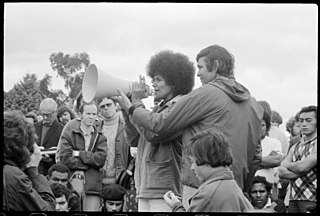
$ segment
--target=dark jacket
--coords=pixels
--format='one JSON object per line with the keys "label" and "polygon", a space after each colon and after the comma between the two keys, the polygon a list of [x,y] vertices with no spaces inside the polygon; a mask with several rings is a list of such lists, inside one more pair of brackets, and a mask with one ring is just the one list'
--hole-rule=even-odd
{"label": "dark jacket", "polygon": [[[95,128],[94,132],[92,135],[88,151],[85,151],[85,140],[81,132],[80,128],[80,124],[81,120],[77,119],[74,119],[67,123],[66,127],[71,127],[64,130],[63,134],[61,134],[60,145],[60,152],[59,156],[60,162],[66,165],[70,170],[72,175],[77,170],[84,171],[85,177],[85,182],[84,189],[85,193],[90,194],[98,195],[102,187],[102,180],[100,172],[100,168],[104,165],[107,153],[107,138],[99,131]],[[79,157],[72,156],[73,150],[80,151]]]}
{"label": "dark jacket", "polygon": [[[126,171],[129,165],[129,163],[132,158],[130,152],[130,147],[125,137],[124,128],[124,122],[123,118],[119,115],[119,121],[117,133],[115,140],[115,154],[116,178],[116,182],[120,184],[120,179],[122,179],[127,175]],[[104,122],[103,120],[98,120],[95,125],[98,131],[101,131],[103,126]]]}
{"label": "dark jacket", "polygon": [[51,190],[48,180],[42,175],[38,173],[38,169],[34,167],[27,168],[24,173],[14,162],[7,160],[4,161],[3,173],[5,180],[6,185],[5,185],[7,196],[8,205],[7,207],[8,211],[55,211],[55,198]]}
{"label": "dark jacket", "polygon": [[[48,149],[52,147],[56,147],[58,144],[61,133],[63,129],[63,125],[56,120],[54,120],[53,124],[52,124],[47,133],[43,141],[42,145],[41,144],[42,129],[43,127],[42,121],[39,122],[34,125],[35,127],[35,131],[38,137],[38,140],[36,140],[38,146],[42,146],[47,149]],[[40,173],[46,176],[48,174],[47,172],[51,165],[55,164],[55,156],[53,155],[49,155],[49,157],[47,157],[41,160],[38,168]]]}
{"label": "dark jacket", "polygon": [[59,141],[60,136],[64,126],[55,119],[53,123],[47,133],[46,136],[43,141],[43,144],[41,145],[42,133],[43,124],[41,123],[44,121],[41,121],[35,124],[35,131],[39,139],[37,141],[37,145],[39,146],[43,146],[46,149],[53,147],[56,147]]}

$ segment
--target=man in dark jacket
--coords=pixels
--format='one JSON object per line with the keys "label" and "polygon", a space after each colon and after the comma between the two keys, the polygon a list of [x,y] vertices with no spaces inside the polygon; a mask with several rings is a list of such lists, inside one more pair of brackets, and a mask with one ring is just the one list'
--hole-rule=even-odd
{"label": "man in dark jacket", "polygon": [[[49,149],[53,147],[57,147],[58,142],[63,128],[63,125],[57,121],[56,115],[57,109],[57,103],[51,98],[45,98],[40,104],[40,114],[44,119],[35,124],[35,131],[39,139],[37,141],[38,146],[41,146],[42,149]],[[55,163],[55,158],[54,153],[50,155],[44,155],[39,165],[39,173],[46,175],[48,174],[48,170],[51,165]]]}
{"label": "man in dark jacket", "polygon": [[[97,130],[94,124],[97,118],[97,106],[93,103],[83,103],[80,107],[80,119],[74,119],[68,122],[65,126],[59,142],[60,148],[59,157],[59,161],[67,166],[71,172],[71,182],[75,190],[84,197],[83,202],[83,211],[99,211],[100,207],[100,198],[99,193],[102,187],[102,179],[100,169],[104,165],[107,153],[107,139],[101,132]],[[76,186],[73,182],[77,182]]]}
{"label": "man in dark jacket", "polygon": [[22,113],[15,111],[4,112],[3,127],[3,160],[4,164],[3,169],[3,210],[10,211],[55,211],[55,198],[51,190],[48,180],[38,172],[38,166],[41,159],[41,155],[39,147],[35,143],[36,136],[34,130],[34,126],[26,120]]}

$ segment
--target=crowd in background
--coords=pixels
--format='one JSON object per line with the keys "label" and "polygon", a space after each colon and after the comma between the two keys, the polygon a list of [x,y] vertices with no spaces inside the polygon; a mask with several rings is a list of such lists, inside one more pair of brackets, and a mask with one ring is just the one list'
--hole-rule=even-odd
{"label": "crowd in background", "polygon": [[[317,106],[307,105],[299,110],[285,123],[279,113],[265,100],[256,101],[247,88],[234,79],[234,58],[224,47],[214,45],[201,50],[196,57],[198,70],[196,74],[193,64],[186,55],[168,50],[161,51],[152,56],[147,66],[147,74],[152,80],[155,104],[152,110],[146,109],[141,100],[147,97],[145,82],[133,83],[131,95],[127,95],[119,90],[119,96],[97,98],[90,102],[83,101],[82,92],[78,96],[74,107],[60,106],[51,98],[45,98],[39,105],[39,116],[32,112],[25,114],[17,110],[4,110],[3,195],[3,211],[77,211],[130,212],[255,212],[296,213],[315,212],[317,203]],[[201,87],[193,90],[195,74],[203,82]],[[278,127],[284,123],[289,137]]]}

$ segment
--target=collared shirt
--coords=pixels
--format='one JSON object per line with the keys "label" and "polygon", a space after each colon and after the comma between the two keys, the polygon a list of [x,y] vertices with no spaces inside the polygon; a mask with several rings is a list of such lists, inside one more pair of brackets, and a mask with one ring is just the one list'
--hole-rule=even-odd
{"label": "collared shirt", "polygon": [[271,204],[272,204],[271,199],[272,198],[268,197],[268,200],[266,204],[263,208],[263,209],[267,209],[270,208]]}
{"label": "collared shirt", "polygon": [[84,137],[85,141],[85,151],[88,151],[90,143],[91,137],[94,132],[94,128],[93,126],[90,132],[84,132],[80,126],[80,130]]}
{"label": "collared shirt", "polygon": [[[300,200],[317,201],[317,168],[316,166],[312,169],[306,174],[295,179],[291,180],[291,187],[290,200]],[[315,155],[316,158],[317,156],[317,151],[315,151],[317,146],[317,136],[310,140],[307,140],[305,136],[304,136],[299,143],[294,146],[293,145],[294,151],[292,161],[293,162],[301,161],[311,154]]]}

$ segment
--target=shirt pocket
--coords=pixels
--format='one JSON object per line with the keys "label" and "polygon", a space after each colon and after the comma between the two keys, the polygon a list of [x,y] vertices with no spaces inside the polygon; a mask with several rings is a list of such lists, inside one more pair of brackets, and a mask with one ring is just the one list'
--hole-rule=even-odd
{"label": "shirt pocket", "polygon": [[150,161],[146,161],[146,188],[151,189],[163,189],[165,188],[170,189],[174,179],[173,170],[171,166],[172,166],[172,160],[167,160],[169,161],[160,162]]}

